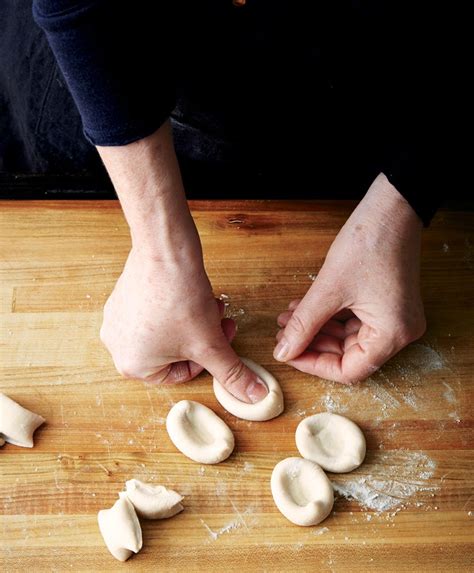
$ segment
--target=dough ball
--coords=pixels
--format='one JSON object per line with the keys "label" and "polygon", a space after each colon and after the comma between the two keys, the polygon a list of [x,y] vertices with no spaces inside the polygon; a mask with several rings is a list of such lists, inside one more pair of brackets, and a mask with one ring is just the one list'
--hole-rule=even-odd
{"label": "dough ball", "polygon": [[142,532],[140,524],[134,508],[124,492],[120,492],[120,497],[110,509],[98,511],[98,522],[100,531],[108,549],[113,556],[120,561],[125,561],[134,553],[138,553],[142,547]]}
{"label": "dough ball", "polygon": [[304,419],[297,427],[295,438],[297,447],[301,456],[318,464],[324,469],[331,472],[340,473],[349,472],[361,465],[365,457],[366,451],[366,444],[364,435],[356,424],[343,416],[327,412],[317,414]]}
{"label": "dough ball", "polygon": [[288,520],[297,525],[304,526],[310,526],[318,524],[328,516],[333,506],[334,500],[333,488],[324,471],[314,462],[297,457],[290,457],[279,462],[274,468],[271,479],[271,490],[276,505],[279,510]]}
{"label": "dough ball", "polygon": [[161,485],[148,484],[136,479],[131,479],[126,482],[126,493],[129,500],[130,500],[139,516],[148,519],[160,519],[172,517],[180,512],[184,509],[181,502],[184,498],[180,494]]}
{"label": "dough ball", "polygon": [[276,379],[267,371],[262,367],[249,359],[241,357],[242,362],[248,366],[253,371],[264,381],[268,389],[268,393],[266,397],[260,401],[254,404],[248,404],[236,398],[231,394],[214,378],[213,383],[213,387],[215,395],[219,403],[229,412],[239,418],[251,421],[266,421],[276,417],[282,413],[284,409],[284,397],[280,386]]}
{"label": "dough ball", "polygon": [[213,464],[221,462],[229,457],[234,448],[234,437],[229,427],[209,408],[195,401],[183,400],[173,406],[167,416],[166,427],[171,440],[182,453],[194,461],[205,464]]}
{"label": "dough ball", "polygon": [[23,407],[16,402],[5,395],[0,393],[0,440],[4,442],[8,442],[14,445],[31,448],[34,446],[33,435],[36,429],[44,423],[45,419],[39,415],[32,412]]}

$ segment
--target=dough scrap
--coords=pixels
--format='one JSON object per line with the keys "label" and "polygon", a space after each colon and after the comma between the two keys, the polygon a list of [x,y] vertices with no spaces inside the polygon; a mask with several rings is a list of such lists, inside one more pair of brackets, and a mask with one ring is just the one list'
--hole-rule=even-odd
{"label": "dough scrap", "polygon": [[34,446],[33,437],[35,430],[45,422],[45,419],[39,415],[32,412],[21,406],[16,402],[0,392],[0,439],[4,441],[18,446],[31,448]]}
{"label": "dough scrap", "polygon": [[363,433],[355,423],[345,417],[332,413],[326,412],[313,415],[305,419],[298,425],[295,436],[297,448],[302,457],[315,462],[328,471],[338,473],[347,473],[360,466],[366,455],[366,442]]}
{"label": "dough scrap", "polygon": [[120,561],[125,561],[134,553],[138,553],[142,547],[142,532],[140,524],[133,505],[129,500],[125,492],[120,492],[119,498],[111,508],[106,510],[102,510],[98,512],[98,522],[100,531],[108,549],[113,556]]}
{"label": "dough scrap", "polygon": [[184,455],[197,462],[205,464],[213,464],[218,463],[228,458],[234,449],[234,437],[229,427],[209,408],[197,402],[188,400],[182,400],[173,406],[169,412],[166,421],[166,428],[173,443]]}
{"label": "dough scrap", "polygon": [[139,517],[150,519],[162,519],[171,517],[181,512],[184,508],[181,502],[184,498],[180,494],[161,485],[148,484],[136,479],[131,479],[126,482],[126,495],[133,505]]}
{"label": "dough scrap", "polygon": [[248,404],[236,398],[231,394],[214,378],[213,383],[213,387],[215,395],[219,403],[229,412],[239,418],[251,421],[266,421],[276,417],[282,413],[284,409],[284,397],[280,386],[276,379],[267,371],[261,366],[249,359],[241,357],[241,360],[264,381],[268,389],[268,393],[266,397],[260,401],[254,404]]}
{"label": "dough scrap", "polygon": [[334,501],[333,487],[323,470],[315,462],[297,457],[290,457],[279,462],[273,470],[271,478],[271,490],[276,505],[279,510],[288,520],[297,525],[304,526],[310,526],[318,524],[328,516],[332,509]]}

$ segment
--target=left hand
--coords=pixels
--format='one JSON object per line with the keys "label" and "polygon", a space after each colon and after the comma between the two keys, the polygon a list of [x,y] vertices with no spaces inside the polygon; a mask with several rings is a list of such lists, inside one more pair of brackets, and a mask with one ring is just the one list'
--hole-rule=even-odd
{"label": "left hand", "polygon": [[278,333],[274,357],[304,372],[327,379],[347,384],[365,379],[400,350],[424,334],[426,326],[419,284],[419,256],[422,224],[414,211],[382,173],[375,180],[365,196],[338,234],[315,281],[302,300],[291,302],[287,311],[279,315],[278,324],[282,328]]}

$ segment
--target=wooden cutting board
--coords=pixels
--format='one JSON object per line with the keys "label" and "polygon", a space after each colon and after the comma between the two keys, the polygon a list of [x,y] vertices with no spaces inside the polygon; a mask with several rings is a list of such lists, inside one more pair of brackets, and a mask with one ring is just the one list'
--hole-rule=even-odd
{"label": "wooden cutting board", "polygon": [[[117,202],[45,202],[0,202],[0,390],[48,420],[37,433],[34,450],[5,445],[0,452],[0,570],[4,571],[139,571],[371,571],[474,571],[473,407],[474,263],[473,213],[443,209],[423,237],[422,282],[429,327],[427,334],[360,386],[349,388],[305,375],[272,360],[277,315],[291,299],[303,296],[321,265],[328,248],[354,204],[340,202],[194,202],[191,206],[203,241],[207,269],[216,293],[228,301],[227,313],[238,321],[237,351],[264,365],[282,381],[287,409],[278,419],[264,423],[245,422],[225,413],[213,396],[209,374],[192,383],[173,387],[157,387],[120,378],[98,338],[103,305],[120,272],[130,245],[127,228]],[[344,414],[359,424],[368,439],[368,455],[362,467],[347,475],[332,476],[338,493],[332,515],[319,526],[304,529],[290,524],[275,508],[268,485],[272,468],[282,458],[296,454],[293,431],[304,416],[327,410]],[[106,550],[97,527],[97,510],[111,506],[126,480],[133,477],[173,487],[186,496],[184,513],[170,520],[143,523],[144,549],[124,565],[116,562]],[[237,448],[229,460],[216,466],[202,466],[183,457],[169,440],[163,423],[171,405],[184,397],[199,401],[215,410],[234,431]]]}

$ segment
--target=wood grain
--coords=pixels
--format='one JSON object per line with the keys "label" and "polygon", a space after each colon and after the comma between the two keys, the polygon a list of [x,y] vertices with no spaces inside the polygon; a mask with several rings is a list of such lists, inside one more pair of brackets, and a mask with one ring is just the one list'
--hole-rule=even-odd
{"label": "wood grain", "polygon": [[[193,202],[191,206],[203,241],[207,267],[216,295],[227,295],[227,312],[240,326],[234,348],[270,369],[280,380],[285,391],[286,411],[279,419],[260,424],[238,420],[223,411],[213,396],[209,375],[177,387],[158,387],[121,379],[98,339],[102,307],[120,272],[129,247],[128,231],[117,202],[55,202],[0,202],[0,390],[48,420],[37,433],[33,451],[7,445],[0,450],[0,567],[1,571],[115,571],[119,570],[294,571],[473,571],[474,512],[473,383],[474,359],[474,213],[443,209],[423,236],[422,285],[429,326],[428,333],[359,387],[348,388],[299,373],[272,360],[277,314],[293,299],[303,296],[323,261],[329,246],[354,205],[348,202]],[[326,521],[315,528],[301,528],[288,523],[275,508],[268,485],[272,468],[282,458],[296,454],[293,431],[304,416],[329,409],[347,415],[359,424],[368,438],[368,456],[362,467],[347,476],[330,476],[339,488],[334,511]],[[97,528],[96,511],[111,505],[127,479],[134,477],[167,485],[186,495],[185,512],[170,520],[143,523],[144,549],[124,565],[115,561],[106,550]],[[229,460],[216,466],[201,466],[179,455],[167,436],[163,421],[171,405],[184,397],[203,402],[224,418],[236,435],[236,450]]]}

